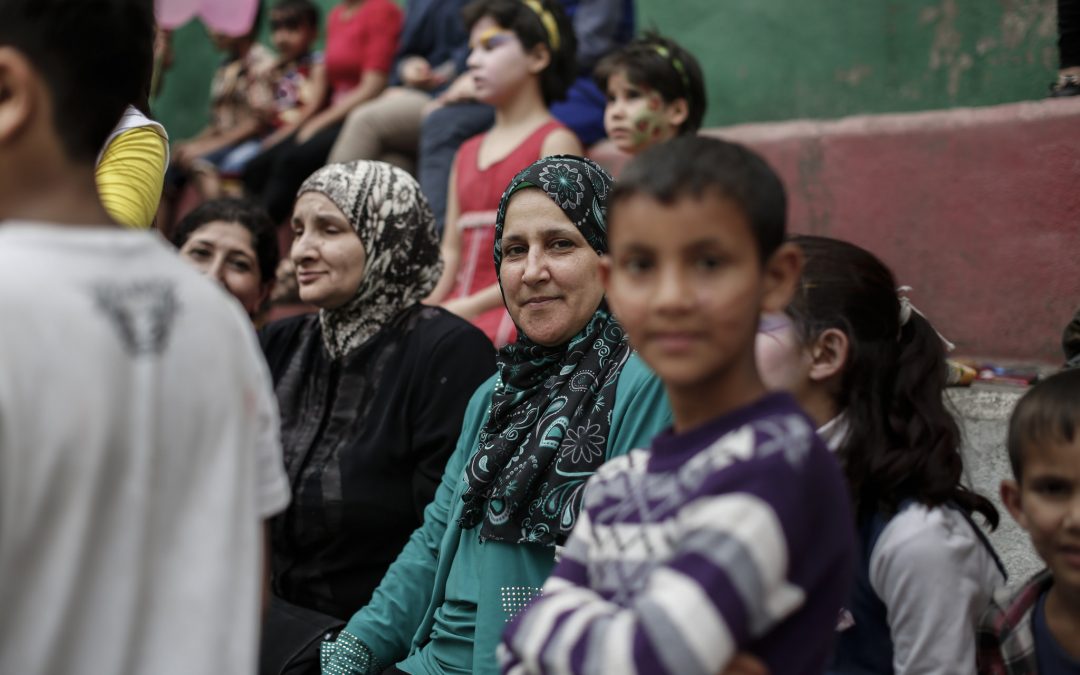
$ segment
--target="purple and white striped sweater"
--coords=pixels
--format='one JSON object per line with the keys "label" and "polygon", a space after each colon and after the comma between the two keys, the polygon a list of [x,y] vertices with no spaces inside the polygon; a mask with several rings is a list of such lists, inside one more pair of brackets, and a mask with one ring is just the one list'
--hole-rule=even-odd
{"label": "purple and white striped sweater", "polygon": [[810,421],[787,394],[772,394],[680,436],[667,431],[654,439],[651,450],[638,450],[605,464],[589,482],[580,519],[539,599],[511,622],[499,651],[503,673],[581,673],[602,674],[667,673],[716,675],[739,650],[762,657],[771,672],[795,675],[824,672],[839,610],[847,595],[854,553],[854,536],[846,486],[835,459],[818,438]]}

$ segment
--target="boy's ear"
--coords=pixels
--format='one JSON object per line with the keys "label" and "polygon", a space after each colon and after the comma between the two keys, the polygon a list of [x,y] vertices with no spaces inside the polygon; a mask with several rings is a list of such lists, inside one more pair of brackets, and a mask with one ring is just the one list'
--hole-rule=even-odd
{"label": "boy's ear", "polygon": [[546,44],[538,43],[531,48],[528,53],[529,61],[529,72],[537,76],[546,69],[551,63],[551,53]]}
{"label": "boy's ear", "polygon": [[812,361],[808,376],[813,381],[824,381],[842,372],[848,360],[850,351],[850,344],[848,336],[842,331],[836,328],[829,328],[822,332],[814,342],[810,350]]}
{"label": "boy's ear", "polygon": [[34,95],[34,71],[22,53],[10,47],[0,47],[0,146],[7,144],[24,130],[32,118],[36,102]]}
{"label": "boy's ear", "polygon": [[1020,486],[1015,480],[1009,479],[1001,481],[1000,490],[1000,494],[1002,502],[1012,517],[1023,529],[1028,530],[1026,517],[1022,509],[1022,502]]}
{"label": "boy's ear", "polygon": [[687,120],[689,113],[689,107],[686,98],[679,98],[665,106],[665,114],[668,124],[672,127],[680,127]]}
{"label": "boy's ear", "polygon": [[762,299],[762,313],[779,313],[784,311],[791,302],[798,284],[803,264],[803,256],[801,250],[795,244],[785,243],[780,246],[764,264],[764,295]]}

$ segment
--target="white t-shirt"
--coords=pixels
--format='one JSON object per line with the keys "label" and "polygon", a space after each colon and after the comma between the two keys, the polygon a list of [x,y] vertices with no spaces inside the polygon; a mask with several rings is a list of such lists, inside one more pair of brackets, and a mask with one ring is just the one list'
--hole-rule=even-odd
{"label": "white t-shirt", "polygon": [[897,675],[920,673],[972,675],[976,672],[975,635],[978,620],[996,590],[1004,584],[1005,577],[987,547],[960,512],[952,508],[911,504],[891,519],[882,532],[871,554],[869,565],[870,584],[887,608],[887,617],[893,641],[893,667]]}
{"label": "white t-shirt", "polygon": [[142,675],[255,672],[263,564],[261,520],[285,508],[290,494],[281,463],[277,413],[269,380],[251,325],[237,303],[178,259],[173,250],[156,234],[109,228],[68,227],[0,222],[0,673]]}
{"label": "white t-shirt", "polygon": [[[893,667],[896,675],[927,673],[946,675],[972,675],[976,672],[975,653],[975,634],[978,619],[996,590],[1005,583],[1005,576],[987,546],[960,512],[950,507],[930,507],[913,502],[895,515],[881,532],[870,557],[869,576],[871,587],[885,605],[893,646]],[[847,422],[841,414],[817,430],[830,449],[837,452],[847,433]]]}

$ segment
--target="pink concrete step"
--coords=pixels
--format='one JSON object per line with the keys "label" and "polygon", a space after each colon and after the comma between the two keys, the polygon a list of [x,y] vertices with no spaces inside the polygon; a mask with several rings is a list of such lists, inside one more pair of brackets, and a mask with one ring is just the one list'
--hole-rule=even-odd
{"label": "pink concrete step", "polygon": [[[745,143],[763,154],[784,178],[789,192],[792,231],[845,238],[869,249],[891,266],[901,284],[914,287],[910,298],[957,346],[957,354],[1060,362],[1060,333],[1080,304],[1080,100],[1059,99],[971,109],[958,109],[908,114],[858,116],[832,121],[795,121],[709,129],[706,133]],[[602,145],[594,153],[602,162],[617,169],[626,159]]]}

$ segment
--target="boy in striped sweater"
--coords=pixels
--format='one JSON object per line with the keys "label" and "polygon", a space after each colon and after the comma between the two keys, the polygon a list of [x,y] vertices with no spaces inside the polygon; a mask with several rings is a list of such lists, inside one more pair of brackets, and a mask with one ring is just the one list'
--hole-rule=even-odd
{"label": "boy in striped sweater", "polygon": [[646,151],[627,167],[614,195],[609,219],[610,253],[603,268],[610,302],[638,352],[664,382],[674,413],[674,427],[654,439],[651,447],[608,462],[590,481],[580,519],[541,597],[510,623],[499,654],[505,673],[668,673],[714,675],[731,666],[738,653],[757,658],[774,674],[823,673],[841,604],[848,592],[854,551],[852,521],[846,486],[835,460],[815,434],[813,425],[788,394],[766,394],[754,362],[754,338],[761,313],[781,311],[790,301],[802,263],[799,251],[785,242],[786,199],[781,181],[762,159],[743,146],[689,135]]}

